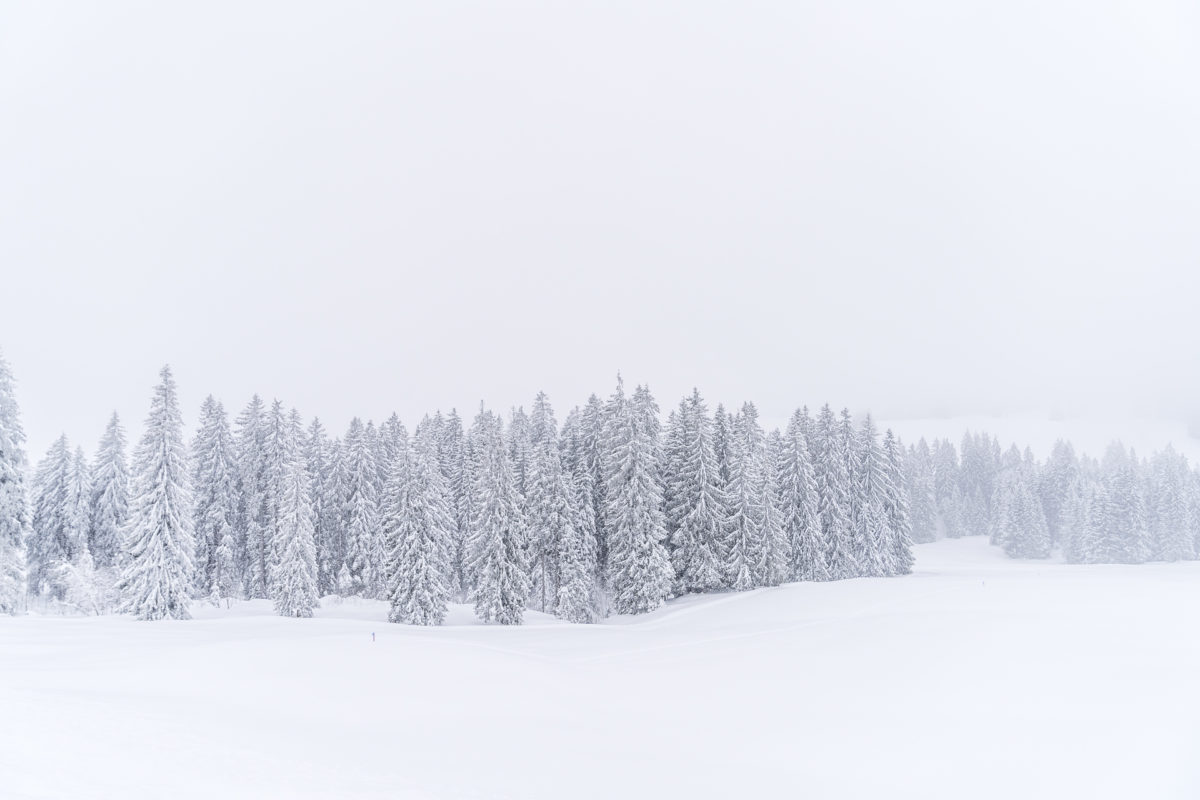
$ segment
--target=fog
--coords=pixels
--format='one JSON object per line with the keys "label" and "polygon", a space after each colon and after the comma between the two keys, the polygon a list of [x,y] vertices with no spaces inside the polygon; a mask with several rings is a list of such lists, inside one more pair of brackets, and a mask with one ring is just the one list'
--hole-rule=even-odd
{"label": "fog", "polygon": [[7,3],[0,12],[0,345],[13,368],[34,459],[60,431],[91,449],[112,409],[138,429],[161,364],[173,364],[190,425],[208,392],[236,411],[255,391],[320,416],[337,432],[355,414],[380,419],[395,409],[411,426],[426,410],[524,404],[544,388],[560,411],[611,388],[619,369],[629,382],[648,382],[665,408],[695,384],[715,403],[755,399],[767,421],[826,400],[892,417],[1044,411],[1195,419],[1200,400],[1195,312],[1200,282],[1200,12],[1189,2],[1008,3],[987,7],[921,0],[911,3],[203,3]]}

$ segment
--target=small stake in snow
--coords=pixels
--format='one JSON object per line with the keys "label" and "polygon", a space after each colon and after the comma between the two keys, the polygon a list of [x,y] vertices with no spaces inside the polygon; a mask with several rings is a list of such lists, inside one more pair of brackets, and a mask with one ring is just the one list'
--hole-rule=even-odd
{"label": "small stake in snow", "polygon": [[375,639],[375,632],[372,632],[372,640],[374,643]]}

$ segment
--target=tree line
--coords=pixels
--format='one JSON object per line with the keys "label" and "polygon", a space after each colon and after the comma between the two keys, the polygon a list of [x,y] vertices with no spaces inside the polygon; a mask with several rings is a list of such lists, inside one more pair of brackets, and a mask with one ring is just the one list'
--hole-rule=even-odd
{"label": "tree line", "polygon": [[627,392],[622,380],[606,400],[594,395],[559,421],[546,394],[502,417],[482,405],[469,424],[454,411],[425,416],[410,433],[395,414],[380,424],[355,418],[339,437],[276,400],[268,405],[256,395],[234,418],[211,396],[204,401],[195,435],[188,444],[171,369],[162,369],[142,438],[129,459],[122,423],[114,413],[92,460],[62,437],[49,448],[26,488],[22,434],[8,366],[0,359],[0,610],[40,605],[93,614],[117,609],[144,618],[186,618],[191,601],[267,598],[281,616],[311,616],[324,595],[357,596],[388,601],[392,622],[441,624],[451,602],[468,602],[482,621],[516,625],[529,608],[583,624],[608,615],[646,613],[679,594],[752,589],[789,582],[902,575],[913,569],[912,543],[983,534],[1015,558],[1045,558],[1057,549],[1073,563],[1195,559],[1200,545],[1200,479],[1184,458],[1169,449],[1145,463],[1118,444],[1098,463],[1060,441],[1045,464],[984,434],[966,434],[959,449],[946,439],[905,447],[890,430],[880,433],[869,415],[857,422],[848,411],[798,409],[783,429],[764,431],[753,403],[711,410],[695,390],[664,417],[646,385]]}

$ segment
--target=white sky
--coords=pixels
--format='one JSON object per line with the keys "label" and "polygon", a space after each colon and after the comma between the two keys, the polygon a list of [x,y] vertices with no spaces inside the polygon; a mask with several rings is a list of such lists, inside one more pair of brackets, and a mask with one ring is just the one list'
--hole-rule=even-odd
{"label": "white sky", "polygon": [[619,368],[630,382],[649,381],[665,410],[696,383],[713,403],[755,398],[768,421],[824,399],[893,417],[1040,410],[1198,417],[1200,323],[1200,13],[1193,2],[1009,2],[545,3],[59,3],[39,1],[0,4],[0,345],[15,371],[34,460],[61,430],[91,450],[113,408],[137,434],[161,363],[173,363],[190,425],[209,391],[235,412],[256,391],[319,416],[340,432],[352,414],[381,418],[394,409],[412,426],[426,409],[526,403],[543,387],[561,416],[592,391],[607,395]]}

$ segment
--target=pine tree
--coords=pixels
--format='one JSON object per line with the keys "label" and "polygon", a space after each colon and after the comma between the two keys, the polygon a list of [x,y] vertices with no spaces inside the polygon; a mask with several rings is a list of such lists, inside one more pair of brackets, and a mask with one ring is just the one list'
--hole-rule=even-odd
{"label": "pine tree", "polygon": [[500,420],[492,413],[481,409],[473,427],[471,439],[478,449],[479,460],[472,492],[475,501],[466,544],[466,568],[469,585],[469,599],[481,621],[520,625],[529,589],[526,535],[526,525],[502,432]]}
{"label": "pine tree", "polygon": [[959,478],[959,465],[957,452],[950,442],[944,439],[935,441],[933,455],[935,491],[939,522],[945,538],[958,538],[964,535],[961,514],[963,504]]}
{"label": "pine tree", "polygon": [[[306,461],[297,447],[287,447],[283,466],[282,493],[279,499],[279,520],[274,548],[277,553],[270,580],[275,610],[278,615],[292,617],[310,617],[319,605],[317,579],[314,514],[311,499],[311,491]],[[298,413],[293,411],[288,421],[289,434],[284,438],[293,439],[303,427]]]}
{"label": "pine tree", "polygon": [[387,490],[389,501],[386,505],[385,533],[389,546],[390,562],[388,596],[390,601],[389,622],[419,625],[441,625],[448,610],[451,572],[450,558],[454,542],[455,524],[437,453],[437,432],[431,425],[423,429],[419,426],[410,464],[401,456],[394,460]]}
{"label": "pine tree", "polygon": [[572,523],[564,529],[560,542],[558,557],[559,586],[555,612],[560,618],[577,623],[589,623],[595,620],[595,599],[596,551],[594,527],[595,517],[591,494],[590,475],[584,472],[572,478],[568,478],[571,490]]}
{"label": "pine tree", "polygon": [[181,417],[174,380],[168,366],[160,372],[161,382],[155,392],[144,434],[134,455],[131,504],[127,541],[127,563],[119,586],[125,598],[122,609],[142,619],[189,618],[188,604],[192,583],[194,545],[192,539],[191,499]]}
{"label": "pine tree", "polygon": [[65,588],[54,581],[59,567],[73,559],[79,546],[77,525],[71,500],[72,462],[70,447],[66,436],[62,435],[51,447],[38,465],[34,476],[32,530],[28,543],[28,592],[32,596],[45,595],[61,600]]}
{"label": "pine tree", "polygon": [[821,540],[825,548],[825,563],[831,579],[853,578],[859,569],[852,550],[849,485],[851,477],[848,472],[843,440],[837,421],[830,407],[827,403],[822,409],[814,426],[813,438],[815,446],[813,458],[818,498],[818,516],[821,526]]}
{"label": "pine tree", "polygon": [[662,491],[658,476],[656,419],[657,409],[647,390],[640,386],[631,400],[625,397],[622,382],[618,378],[618,387],[605,409],[606,429],[604,453],[601,460],[605,470],[605,528],[608,539],[607,583],[612,594],[612,608],[618,613],[643,613],[657,608],[669,594],[673,575],[664,541],[666,533],[662,509]]}
{"label": "pine tree", "polygon": [[779,489],[783,447],[782,435],[777,428],[767,436],[766,460],[762,484],[762,506],[764,510],[763,525],[765,548],[764,585],[777,586],[790,579],[791,565],[790,542],[783,529],[782,508],[779,501]]}
{"label": "pine tree", "polygon": [[1005,531],[1001,539],[1006,553],[1012,558],[1046,558],[1050,556],[1051,544],[1049,532],[1039,497],[1035,494],[1033,478],[1026,471],[1017,478],[1008,490],[1010,494],[1000,512],[1005,516],[1001,523]]}
{"label": "pine tree", "polygon": [[25,540],[31,533],[31,519],[25,483],[26,456],[23,448],[25,437],[14,393],[14,381],[8,362],[0,354],[0,613],[15,614],[22,607],[26,590],[26,576],[24,552]]}
{"label": "pine tree", "polygon": [[1152,559],[1165,561],[1192,560],[1196,558],[1195,542],[1192,531],[1189,484],[1191,477],[1186,458],[1179,454],[1169,445],[1166,450],[1155,455],[1150,473],[1151,483],[1150,506],[1153,510],[1153,526],[1150,532],[1152,543]]}
{"label": "pine tree", "polygon": [[883,439],[883,509],[886,515],[889,538],[888,575],[902,575],[911,573],[915,559],[912,550],[912,527],[909,500],[904,488],[909,483],[906,473],[902,446],[889,428]]}
{"label": "pine tree", "polygon": [[332,593],[332,583],[330,573],[323,557],[323,549],[328,538],[326,527],[330,516],[325,507],[328,497],[327,486],[332,470],[329,455],[330,445],[324,427],[318,418],[313,418],[302,437],[302,453],[308,477],[314,528],[314,550],[316,554],[318,597]]}
{"label": "pine tree", "polygon": [[262,506],[260,521],[262,534],[261,548],[256,552],[262,563],[257,567],[265,573],[268,596],[274,598],[276,593],[271,585],[271,578],[278,566],[281,555],[280,547],[283,510],[283,499],[291,463],[296,453],[295,432],[289,422],[281,401],[275,399],[265,418],[265,433],[262,445]]}
{"label": "pine tree", "polygon": [[122,530],[128,517],[129,497],[129,477],[125,451],[126,437],[117,415],[114,411],[100,443],[95,462],[89,512],[90,523],[88,539],[90,552],[96,566],[102,569],[114,567],[122,547]]}
{"label": "pine tree", "polygon": [[910,451],[910,468],[908,474],[908,485],[912,538],[916,543],[927,543],[937,540],[937,502],[934,483],[934,470],[932,456],[927,441],[923,438]]}
{"label": "pine tree", "polygon": [[[853,466],[854,483],[852,494],[855,511],[853,519],[856,556],[860,575],[885,576],[895,574],[894,553],[886,506],[888,494],[896,492],[887,483],[888,477],[874,422],[868,413],[858,434],[850,439],[849,446],[855,450],[855,456],[849,462]],[[847,414],[843,419],[843,427],[848,419]]]}
{"label": "pine tree", "polygon": [[810,427],[806,410],[798,410],[792,416],[785,434],[779,485],[779,504],[781,511],[781,523],[791,556],[790,579],[804,581],[822,581],[830,579],[830,574],[826,562],[826,549],[823,537],[816,477],[808,449],[806,432]]}
{"label": "pine tree", "polygon": [[239,504],[236,543],[237,572],[243,576],[245,595],[251,598],[268,598],[268,521],[263,519],[266,485],[264,445],[268,429],[264,405],[257,393],[236,420],[236,447],[238,467],[238,490]]}
{"label": "pine tree", "polygon": [[675,435],[680,440],[669,449],[678,451],[668,457],[673,477],[667,516],[674,521],[670,528],[671,557],[678,593],[705,592],[721,588],[724,582],[723,549],[729,527],[727,499],[724,492],[714,442],[713,422],[698,390],[694,389],[691,397],[683,402],[677,414]]}
{"label": "pine tree", "polygon": [[1068,501],[1071,488],[1079,473],[1079,466],[1074,449],[1069,442],[1058,440],[1055,444],[1044,470],[1042,478],[1039,483],[1040,494],[1052,542],[1061,543],[1064,537],[1063,527],[1063,509]]}
{"label": "pine tree", "polygon": [[743,591],[766,584],[767,540],[765,526],[766,511],[764,505],[765,438],[757,420],[757,411],[752,403],[745,403],[741,411],[733,420],[729,445],[728,530],[723,564],[726,584],[735,591]]}
{"label": "pine tree", "polygon": [[[345,449],[340,439],[335,439],[330,443],[327,460],[327,470],[322,487],[321,514],[317,543],[319,586],[322,594],[335,593],[343,595],[341,577],[346,564],[346,532],[348,491]],[[347,567],[344,573],[349,574]]]}
{"label": "pine tree", "polygon": [[554,612],[561,583],[560,564],[563,537],[575,535],[570,529],[575,523],[571,502],[571,492],[563,472],[557,439],[557,427],[552,408],[544,392],[538,392],[529,421],[525,503],[524,507],[529,528],[530,558],[533,607],[546,612]]}
{"label": "pine tree", "polygon": [[353,592],[368,597],[376,596],[382,584],[385,558],[379,522],[376,453],[368,427],[363,425],[360,419],[354,418],[345,439],[347,466],[347,523],[346,531],[347,549],[346,560],[352,582]]}
{"label": "pine tree", "polygon": [[609,536],[606,521],[608,468],[604,463],[608,422],[606,405],[593,393],[581,413],[582,446],[581,451],[582,466],[590,475],[595,515],[594,527],[597,552],[597,576],[602,585],[607,585]]}
{"label": "pine tree", "polygon": [[237,521],[238,506],[237,487],[237,464],[229,422],[223,406],[210,395],[202,404],[200,425],[192,446],[192,482],[194,498],[194,536],[196,544],[195,563],[196,567],[195,582],[198,595],[205,596],[215,593],[219,597],[231,597],[240,594],[241,576],[236,572],[234,527]]}

